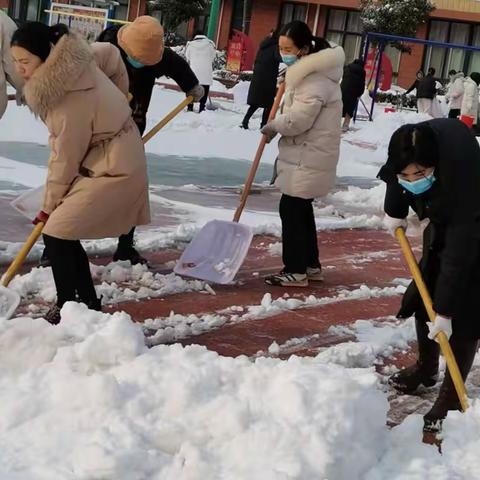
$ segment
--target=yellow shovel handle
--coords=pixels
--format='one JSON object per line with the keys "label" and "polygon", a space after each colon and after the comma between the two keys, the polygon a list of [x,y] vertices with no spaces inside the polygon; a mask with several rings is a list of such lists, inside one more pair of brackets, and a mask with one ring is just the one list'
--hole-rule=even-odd
{"label": "yellow shovel handle", "polygon": [[[436,314],[433,309],[432,301],[430,295],[422,277],[421,273],[409,242],[402,227],[396,229],[395,234],[400,244],[407,263],[413,278],[415,282],[431,322],[435,322]],[[445,333],[442,330],[437,336],[443,356],[444,356],[461,405],[463,411],[466,411],[469,405],[468,404],[466,388],[450,345]]]}
{"label": "yellow shovel handle", "polygon": [[146,143],[154,136],[167,124],[177,115],[186,108],[189,104],[193,102],[193,97],[189,96],[176,107],[169,113],[155,126],[142,138],[143,142]]}
{"label": "yellow shovel handle", "polygon": [[41,235],[45,223],[40,222],[34,228],[14,260],[2,278],[2,286],[7,287],[18,271],[24,262],[30,251],[33,246]]}

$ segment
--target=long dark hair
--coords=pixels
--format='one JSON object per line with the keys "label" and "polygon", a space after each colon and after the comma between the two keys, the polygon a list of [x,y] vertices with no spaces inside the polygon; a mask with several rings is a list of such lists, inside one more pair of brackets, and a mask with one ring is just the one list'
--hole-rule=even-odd
{"label": "long dark hair", "polygon": [[306,23],[297,20],[291,22],[280,29],[279,36],[285,36],[291,39],[297,48],[302,49],[306,47],[308,48],[308,53],[314,53],[331,47],[329,43],[323,38],[314,36]]}
{"label": "long dark hair", "polygon": [[21,47],[33,54],[37,56],[43,61],[45,61],[49,55],[51,50],[51,46],[56,44],[62,36],[69,33],[69,29],[66,25],[59,23],[50,27],[40,22],[27,22],[22,26],[12,35],[11,46],[16,46]]}

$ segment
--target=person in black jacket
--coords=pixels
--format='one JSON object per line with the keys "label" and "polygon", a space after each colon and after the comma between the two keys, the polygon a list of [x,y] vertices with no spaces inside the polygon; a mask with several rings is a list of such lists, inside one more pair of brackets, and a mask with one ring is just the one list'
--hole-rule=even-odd
{"label": "person in black jacket", "polygon": [[362,59],[356,59],[355,61],[345,66],[341,84],[343,107],[343,115],[344,120],[342,129],[344,132],[348,131],[350,123],[358,104],[359,98],[364,93],[366,76],[364,68],[364,63]]}
{"label": "person in black jacket", "polygon": [[278,34],[273,30],[261,43],[255,59],[253,77],[249,89],[247,101],[249,108],[242,122],[242,127],[248,130],[250,119],[258,108],[263,108],[263,112],[261,124],[261,128],[267,123],[271,108],[272,108],[276,92],[278,72],[281,59],[278,46]]}
{"label": "person in black jacket", "polygon": [[433,99],[435,98],[437,90],[436,88],[435,69],[431,68],[426,76],[424,74],[422,70],[417,72],[417,79],[407,91],[407,95],[416,88],[417,106],[418,113],[426,113],[433,117]]}
{"label": "person in black jacket", "polygon": [[[419,266],[433,300],[433,308],[437,315],[434,324],[430,323],[418,291],[413,281],[406,291],[398,318],[407,318],[415,314],[418,348],[418,361],[413,365],[390,377],[390,384],[400,392],[413,393],[422,385],[428,387],[435,385],[438,373],[439,346],[434,340],[439,331],[444,331],[448,337],[463,378],[467,377],[474,359],[480,334],[480,323],[478,319],[480,303],[480,166],[480,148],[470,129],[460,121],[453,119],[436,119],[414,125],[406,125],[397,130],[392,136],[388,152],[388,159],[378,176],[387,183],[385,202],[385,225],[393,235],[397,227],[407,228],[406,219],[410,206],[421,220],[428,218],[430,222],[423,233],[423,255]],[[449,410],[461,409],[450,375],[447,371],[438,396],[430,411],[424,417],[425,431],[435,431]]]}

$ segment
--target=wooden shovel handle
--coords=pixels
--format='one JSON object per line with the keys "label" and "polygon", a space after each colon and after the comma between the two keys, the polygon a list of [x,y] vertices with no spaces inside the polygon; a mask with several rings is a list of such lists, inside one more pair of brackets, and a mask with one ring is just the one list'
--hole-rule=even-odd
{"label": "wooden shovel handle", "polygon": [[[413,278],[415,282],[431,322],[435,321],[436,316],[430,295],[422,277],[421,273],[409,242],[402,227],[400,227],[394,232],[400,244],[407,263]],[[463,412],[468,408],[468,404],[466,388],[455,358],[448,340],[444,332],[440,332],[437,336],[443,356],[444,356],[461,405]]]}
{"label": "wooden shovel handle", "polygon": [[167,124],[177,115],[186,108],[189,104],[193,102],[193,97],[189,96],[176,107],[154,126],[142,139],[144,144],[146,143],[154,136]]}
{"label": "wooden shovel handle", "polygon": [[23,264],[31,249],[41,235],[45,223],[40,222],[34,228],[14,260],[6,272],[2,277],[1,283],[5,287],[7,287],[16,274]]}
{"label": "wooden shovel handle", "polygon": [[[251,190],[251,187],[255,178],[263,153],[267,143],[267,137],[263,134],[253,162],[246,180],[242,193],[239,206],[234,215],[233,221],[238,223],[242,214]],[[282,82],[278,89],[269,117],[268,122],[274,119],[279,108],[285,89],[285,82]]]}

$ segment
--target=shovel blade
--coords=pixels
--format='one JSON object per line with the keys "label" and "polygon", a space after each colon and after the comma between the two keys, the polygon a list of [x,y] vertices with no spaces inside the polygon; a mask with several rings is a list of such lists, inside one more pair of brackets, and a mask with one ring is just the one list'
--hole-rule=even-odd
{"label": "shovel blade", "polygon": [[44,192],[44,187],[42,186],[30,190],[22,194],[11,202],[11,206],[21,214],[30,219],[30,220],[34,219],[37,214],[42,208],[42,204]]}
{"label": "shovel blade", "polygon": [[20,296],[15,292],[10,289],[0,285],[0,319],[9,319],[14,313],[20,302]]}
{"label": "shovel blade", "polygon": [[241,266],[246,256],[253,237],[252,230],[247,226],[234,222],[214,220],[207,223],[194,238],[183,253],[174,270],[176,274],[182,275],[220,284],[226,284],[231,283]]}

